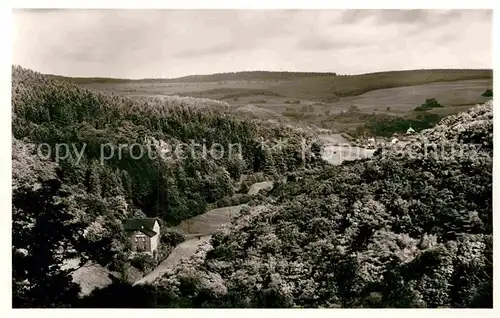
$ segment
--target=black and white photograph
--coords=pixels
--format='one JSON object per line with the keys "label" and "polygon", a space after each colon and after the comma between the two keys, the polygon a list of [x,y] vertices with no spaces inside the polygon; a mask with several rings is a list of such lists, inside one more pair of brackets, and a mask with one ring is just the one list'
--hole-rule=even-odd
{"label": "black and white photograph", "polygon": [[10,237],[11,279],[12,308],[311,308],[334,309],[493,308],[493,9],[370,9],[124,9],[12,8],[12,50],[9,117],[4,125],[11,133],[11,184]]}

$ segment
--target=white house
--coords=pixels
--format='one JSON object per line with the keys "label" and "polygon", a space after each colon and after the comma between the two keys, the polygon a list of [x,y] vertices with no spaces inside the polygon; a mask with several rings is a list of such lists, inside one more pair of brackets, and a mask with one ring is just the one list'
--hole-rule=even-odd
{"label": "white house", "polygon": [[132,250],[133,252],[137,252],[153,254],[157,249],[159,245],[160,241],[160,226],[158,220],[154,218],[137,218],[135,219],[127,219],[124,225],[124,229],[130,241]]}
{"label": "white house", "polygon": [[407,131],[406,134],[411,134],[415,133],[415,130],[410,126]]}

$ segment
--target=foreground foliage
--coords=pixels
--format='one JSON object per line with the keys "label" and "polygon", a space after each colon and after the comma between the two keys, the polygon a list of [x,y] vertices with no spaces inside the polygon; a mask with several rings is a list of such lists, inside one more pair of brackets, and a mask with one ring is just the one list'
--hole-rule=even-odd
{"label": "foreground foliage", "polygon": [[461,114],[445,118],[434,129],[426,130],[396,149],[380,150],[374,159],[348,163],[341,166],[304,172],[299,182],[282,183],[273,190],[276,203],[256,213],[250,214],[214,235],[206,257],[198,257],[156,282],[157,298],[163,300],[155,306],[234,307],[492,307],[492,237],[492,102]]}

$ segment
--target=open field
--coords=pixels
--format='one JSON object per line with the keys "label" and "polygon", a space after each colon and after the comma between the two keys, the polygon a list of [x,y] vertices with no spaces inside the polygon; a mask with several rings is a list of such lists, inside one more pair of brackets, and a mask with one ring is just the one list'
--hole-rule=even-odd
{"label": "open field", "polygon": [[399,114],[413,111],[415,107],[423,103],[426,98],[436,98],[444,107],[452,107],[462,105],[473,105],[484,102],[490,99],[480,96],[484,91],[492,86],[492,80],[486,79],[479,79],[477,80],[469,80],[449,82],[441,82],[376,90],[365,93],[358,96],[342,98],[341,100],[333,104],[334,106],[342,109],[346,109],[353,105],[357,106],[362,111],[378,111],[385,112],[390,106],[390,113]]}
{"label": "open field", "polygon": [[80,84],[82,86],[93,89],[118,93],[133,97],[138,96],[175,95],[183,95],[195,97],[204,97],[218,99],[223,99],[224,96],[244,92],[248,90],[261,90],[269,87],[270,83],[262,81],[228,81],[223,84],[215,82],[183,83],[166,83],[144,82],[104,83],[100,82]]}
{"label": "open field", "polygon": [[107,286],[112,283],[112,281],[109,276],[111,275],[119,278],[119,274],[115,272],[112,272],[98,264],[88,263],[80,267],[78,265],[80,259],[71,259],[65,261],[63,267],[65,269],[76,269],[72,274],[72,278],[73,282],[79,285],[81,289],[80,295],[87,295],[91,293],[93,289],[99,288],[103,288]]}
{"label": "open field", "polygon": [[199,234],[206,235],[211,234],[223,225],[230,222],[232,218],[236,217],[240,214],[241,208],[245,205],[234,206],[214,209],[205,213],[189,219],[183,221],[176,227],[182,230],[189,235],[190,234]]}

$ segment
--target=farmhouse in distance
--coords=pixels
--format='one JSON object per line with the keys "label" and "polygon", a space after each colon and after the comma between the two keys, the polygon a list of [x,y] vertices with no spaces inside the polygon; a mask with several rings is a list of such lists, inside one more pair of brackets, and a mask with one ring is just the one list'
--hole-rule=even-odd
{"label": "farmhouse in distance", "polygon": [[135,218],[131,219],[127,219],[124,224],[124,229],[126,234],[129,239],[131,246],[132,252],[145,253],[153,255],[157,249],[159,244],[160,238],[160,226],[158,220],[155,218]]}

